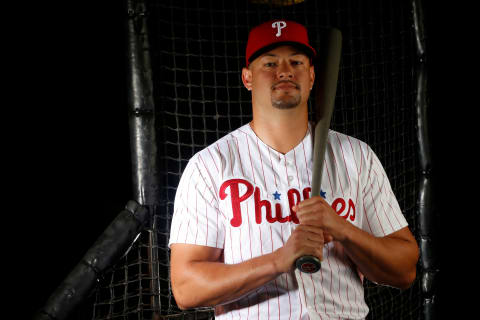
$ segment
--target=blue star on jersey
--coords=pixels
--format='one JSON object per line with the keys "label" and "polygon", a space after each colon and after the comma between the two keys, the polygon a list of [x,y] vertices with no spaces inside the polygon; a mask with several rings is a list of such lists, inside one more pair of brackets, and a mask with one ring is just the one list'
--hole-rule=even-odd
{"label": "blue star on jersey", "polygon": [[322,190],[320,192],[320,196],[325,199],[326,199],[326,192]]}

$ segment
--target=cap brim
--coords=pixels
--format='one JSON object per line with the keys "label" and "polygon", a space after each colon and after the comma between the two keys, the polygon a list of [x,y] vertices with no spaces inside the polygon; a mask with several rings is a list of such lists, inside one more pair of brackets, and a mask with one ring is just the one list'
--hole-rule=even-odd
{"label": "cap brim", "polygon": [[255,52],[249,57],[248,62],[249,64],[258,57],[263,54],[279,46],[284,45],[289,45],[291,46],[299,49],[307,55],[311,59],[315,57],[316,53],[314,49],[304,44],[298,42],[286,41],[284,42],[277,42],[266,46],[260,49]]}

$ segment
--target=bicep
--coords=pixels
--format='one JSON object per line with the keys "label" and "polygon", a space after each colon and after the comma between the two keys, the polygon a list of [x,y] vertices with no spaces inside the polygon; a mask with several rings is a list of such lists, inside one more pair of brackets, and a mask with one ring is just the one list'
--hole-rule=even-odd
{"label": "bicep", "polygon": [[193,274],[195,270],[191,270],[191,264],[195,262],[222,262],[223,249],[212,247],[199,245],[175,243],[171,245],[171,272],[172,284],[178,281],[182,282],[182,280]]}
{"label": "bicep", "polygon": [[[403,253],[405,260],[409,262],[414,262],[415,265],[418,260],[419,256],[419,248],[416,240],[411,232],[408,227],[404,227],[384,237],[384,238],[394,240],[397,244],[395,247],[399,252]],[[397,249],[403,248],[400,250]],[[401,247],[398,246],[401,245]]]}
{"label": "bicep", "polygon": [[172,264],[174,263],[174,259],[181,263],[199,261],[220,262],[220,258],[224,249],[207,246],[190,244],[175,243],[171,243],[171,250]]}
{"label": "bicep", "polygon": [[414,244],[416,247],[416,241],[412,233],[411,232],[408,227],[404,227],[396,231],[385,236],[385,238],[402,240],[409,243]]}
{"label": "bicep", "polygon": [[171,278],[172,290],[178,305],[182,309],[208,304],[206,298],[201,294],[206,293],[199,288],[205,288],[205,280],[208,276],[209,272],[205,273],[206,269],[204,268],[205,264],[220,262],[222,258],[223,249],[212,247],[190,244],[185,244],[175,243],[171,245]]}

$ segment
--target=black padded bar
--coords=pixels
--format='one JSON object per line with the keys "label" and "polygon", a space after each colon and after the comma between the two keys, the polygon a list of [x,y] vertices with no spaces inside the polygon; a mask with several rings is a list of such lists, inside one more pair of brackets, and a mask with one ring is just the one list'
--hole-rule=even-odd
{"label": "black padded bar", "polygon": [[35,315],[35,320],[50,319],[55,319],[59,320],[66,319],[85,299],[94,287],[97,279],[109,267],[116,262],[128,249],[142,230],[149,219],[149,213],[146,207],[141,206],[136,202],[132,200],[127,203],[124,210],[121,211],[87,252],[81,260],[49,298],[44,307]]}

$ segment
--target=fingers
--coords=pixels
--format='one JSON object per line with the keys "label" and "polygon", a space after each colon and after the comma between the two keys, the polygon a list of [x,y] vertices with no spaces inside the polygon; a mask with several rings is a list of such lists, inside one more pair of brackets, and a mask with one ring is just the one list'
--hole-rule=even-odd
{"label": "fingers", "polygon": [[315,242],[316,243],[310,243],[314,246],[324,245],[334,240],[333,236],[324,230],[320,228],[314,226],[306,225],[300,225],[294,230],[299,230],[296,232],[307,232],[307,234],[303,235],[307,241],[308,240]]}
{"label": "fingers", "polygon": [[299,225],[293,232],[291,236],[292,244],[294,247],[295,255],[297,258],[304,255],[312,255],[318,257],[321,261],[323,257],[324,233],[321,229],[312,226],[304,225]]}
{"label": "fingers", "polygon": [[307,255],[314,256],[323,261],[323,254],[324,244],[333,240],[333,237],[318,227],[309,225],[305,225],[299,224],[293,231],[285,245],[276,251],[276,265],[281,272],[288,272],[294,265],[296,260],[301,257]]}
{"label": "fingers", "polygon": [[337,238],[346,221],[340,218],[331,206],[320,196],[316,196],[300,202],[291,209],[296,213],[296,215],[300,224],[316,226],[323,229],[327,233],[324,238],[326,243],[334,240],[338,240]]}
{"label": "fingers", "polygon": [[325,231],[323,232],[324,240],[324,244],[326,244],[333,241],[334,239],[332,235]]}
{"label": "fingers", "polygon": [[323,227],[324,221],[324,217],[328,210],[331,210],[331,208],[327,202],[323,198],[319,197],[315,197],[303,201],[299,203],[295,206],[291,208],[296,214],[300,224],[310,224]]}
{"label": "fingers", "polygon": [[328,202],[323,198],[319,196],[314,196],[314,197],[306,199],[300,202],[296,205],[293,207],[296,207],[298,209],[302,209],[310,206],[314,206],[318,204],[321,204],[329,206]]}
{"label": "fingers", "polygon": [[299,225],[293,232],[300,233],[300,236],[304,239],[319,242],[324,242],[324,234],[323,230],[317,227],[308,225]]}

